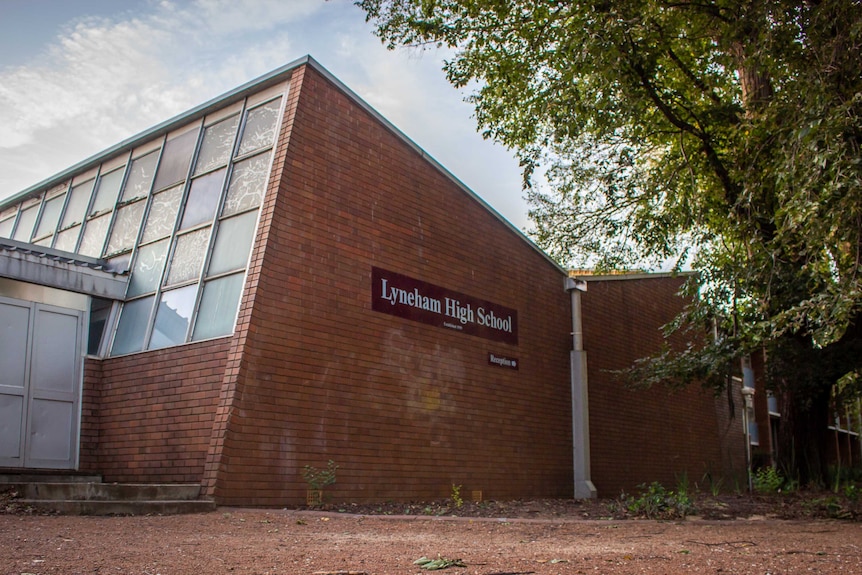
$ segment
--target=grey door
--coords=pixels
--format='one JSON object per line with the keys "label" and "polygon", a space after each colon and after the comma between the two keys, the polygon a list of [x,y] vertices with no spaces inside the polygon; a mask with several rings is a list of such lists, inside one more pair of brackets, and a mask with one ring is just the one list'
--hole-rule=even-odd
{"label": "grey door", "polygon": [[0,405],[0,466],[34,468],[69,469],[77,466],[83,334],[83,313],[76,310],[0,297]]}

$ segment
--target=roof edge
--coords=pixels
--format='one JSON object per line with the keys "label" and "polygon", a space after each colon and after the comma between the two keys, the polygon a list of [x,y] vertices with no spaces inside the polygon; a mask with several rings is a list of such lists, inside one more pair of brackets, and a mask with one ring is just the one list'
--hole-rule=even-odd
{"label": "roof edge", "polygon": [[543,250],[524,232],[514,225],[422,148],[310,55],[306,55],[293,61],[189,110],[132,136],[76,164],[9,197],[0,203],[0,210],[25,199],[30,195],[51,188],[78,173],[94,167],[104,160],[134,145],[135,143],[165,134],[224,106],[227,101],[238,99],[286,80],[294,70],[304,65],[310,66],[420,155],[525,242],[564,275],[568,274],[567,270]]}
{"label": "roof edge", "polygon": [[478,203],[523,240],[563,274],[568,275],[567,269],[561,265],[543,250],[524,232],[515,226],[487,202],[465,184],[408,136],[330,72],[310,56],[308,56],[308,64],[349,97],[421,156],[460,188],[464,192]]}

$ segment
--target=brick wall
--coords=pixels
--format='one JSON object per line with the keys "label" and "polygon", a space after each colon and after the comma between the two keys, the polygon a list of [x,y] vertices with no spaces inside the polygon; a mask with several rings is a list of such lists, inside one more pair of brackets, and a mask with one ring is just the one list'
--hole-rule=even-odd
{"label": "brick wall", "polygon": [[735,394],[733,408],[725,395],[717,396],[695,384],[676,392],[664,387],[633,390],[610,372],[630,367],[635,360],[658,351],[663,341],[660,329],[682,310],[683,300],[675,295],[682,283],[682,278],[655,277],[639,279],[588,279],[588,289],[582,300],[584,341],[588,364],[592,479],[601,496],[617,496],[622,489],[631,492],[638,484],[659,481],[671,488],[685,477],[690,483],[708,484],[707,473],[716,481],[723,477],[725,486],[732,487],[737,473],[744,472],[744,442],[742,432],[742,406],[739,394]]}
{"label": "brick wall", "polygon": [[[462,485],[464,494],[481,489],[485,497],[567,496],[572,490],[569,372],[570,312],[561,272],[412,148],[310,67],[295,72],[276,159],[276,174],[262,212],[262,222],[240,314],[242,328],[230,351],[230,375],[226,377],[207,470],[210,491],[221,504],[276,505],[304,502],[306,487],[300,475],[304,465],[324,466],[330,458],[339,465],[337,484],[328,489],[332,499],[354,501],[422,499],[449,495],[452,483]],[[500,343],[375,312],[371,308],[371,270],[373,265],[518,310],[519,345]],[[488,352],[519,359],[518,371],[488,365]]]}
{"label": "brick wall", "polygon": [[97,473],[101,473],[99,466],[98,454],[99,438],[99,417],[101,394],[102,361],[87,357],[84,362],[84,370],[81,409],[80,443],[79,456],[79,470]]}
{"label": "brick wall", "polygon": [[82,429],[81,468],[102,474],[106,482],[162,482],[199,483],[203,477],[204,463],[211,436],[216,402],[223,376],[230,337],[98,361],[88,359],[85,364],[85,372]]}

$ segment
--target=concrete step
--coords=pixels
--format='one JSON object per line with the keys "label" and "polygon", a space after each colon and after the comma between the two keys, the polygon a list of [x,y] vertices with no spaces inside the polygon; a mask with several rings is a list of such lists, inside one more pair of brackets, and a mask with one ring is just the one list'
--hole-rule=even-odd
{"label": "concrete step", "polygon": [[126,484],[104,483],[50,483],[34,482],[32,483],[19,484],[15,486],[21,498],[28,500],[41,500],[45,501],[56,500],[118,501],[169,501],[196,500],[200,494],[200,484]]}
{"label": "concrete step", "polygon": [[98,483],[102,482],[102,476],[93,474],[69,473],[45,472],[9,473],[4,473],[0,472],[0,489],[9,484],[16,484],[40,482],[51,483]]}
{"label": "concrete step", "polygon": [[17,502],[37,510],[54,512],[67,515],[89,515],[94,516],[117,515],[167,515],[215,512],[216,507],[215,503],[209,500],[147,501],[104,501],[82,500],[28,500],[24,499]]}
{"label": "concrete step", "polygon": [[200,498],[200,484],[132,484],[102,483],[100,476],[67,474],[12,474],[0,475],[0,491],[15,491],[14,497],[17,504],[37,510],[80,515],[140,515],[196,513],[209,512],[216,509],[215,502]]}

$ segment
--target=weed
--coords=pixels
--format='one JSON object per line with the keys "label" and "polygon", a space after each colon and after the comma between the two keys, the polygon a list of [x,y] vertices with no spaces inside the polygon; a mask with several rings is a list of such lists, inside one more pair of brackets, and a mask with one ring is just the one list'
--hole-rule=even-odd
{"label": "weed", "polygon": [[322,504],[323,500],[323,488],[336,482],[336,471],[339,467],[330,459],[325,469],[319,469],[309,465],[305,466],[302,471],[302,476],[308,485],[309,490],[307,502],[308,506],[318,506]]}
{"label": "weed", "polygon": [[777,493],[781,492],[782,488],[785,484],[785,480],[781,473],[776,469],[770,466],[759,468],[753,475],[752,480],[754,490],[758,493],[764,494]]}
{"label": "weed", "polygon": [[456,508],[461,508],[463,505],[463,498],[461,497],[461,493],[462,485],[458,485],[452,484],[451,493],[451,498],[453,503]]}
{"label": "weed", "polygon": [[695,511],[694,505],[687,492],[687,485],[683,485],[683,491],[669,491],[657,481],[648,485],[644,484],[639,485],[640,494],[636,497],[629,496],[625,493],[621,493],[620,502],[621,507],[631,514],[637,517],[644,517],[650,519],[666,519],[683,518]]}
{"label": "weed", "polygon": [[329,460],[326,469],[318,469],[307,464],[303,469],[302,476],[308,485],[310,489],[316,490],[320,490],[327,486],[336,483],[336,471],[339,467],[331,460]]}
{"label": "weed", "polygon": [[703,479],[707,485],[710,493],[713,497],[717,497],[721,493],[722,487],[724,480],[722,477],[715,478],[710,472],[705,472]]}

